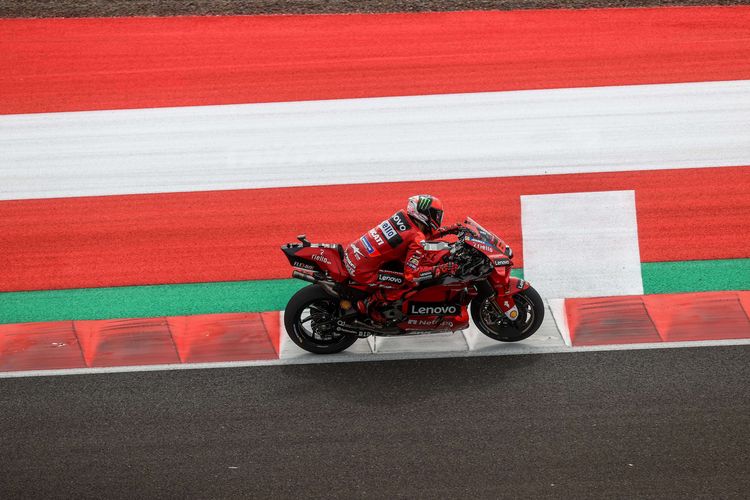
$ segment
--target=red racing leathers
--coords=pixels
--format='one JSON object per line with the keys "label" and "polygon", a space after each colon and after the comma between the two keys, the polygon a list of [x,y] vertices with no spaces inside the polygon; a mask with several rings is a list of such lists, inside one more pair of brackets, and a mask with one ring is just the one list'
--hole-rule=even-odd
{"label": "red racing leathers", "polygon": [[[424,249],[422,245],[426,236],[407,215],[404,211],[400,211],[367,232],[348,246],[345,253],[344,264],[353,280],[362,284],[377,284],[386,287],[406,285],[406,289],[414,287],[418,282],[436,277],[440,274],[442,268],[426,262]],[[404,280],[396,273],[378,271],[385,263],[396,260],[404,264]],[[403,294],[404,289],[382,291],[382,299],[395,300]]]}

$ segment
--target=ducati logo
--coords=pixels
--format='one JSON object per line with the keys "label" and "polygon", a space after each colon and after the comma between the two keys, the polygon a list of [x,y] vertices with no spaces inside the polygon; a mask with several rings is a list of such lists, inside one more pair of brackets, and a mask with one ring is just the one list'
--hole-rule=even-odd
{"label": "ducati logo", "polygon": [[384,245],[384,242],[382,238],[379,234],[376,229],[373,229],[369,231],[370,236],[374,239],[378,246],[380,246]]}

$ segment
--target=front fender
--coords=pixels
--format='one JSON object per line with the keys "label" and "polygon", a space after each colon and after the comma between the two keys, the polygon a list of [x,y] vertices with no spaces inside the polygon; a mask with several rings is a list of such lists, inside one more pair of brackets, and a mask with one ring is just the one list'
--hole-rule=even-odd
{"label": "front fender", "polygon": [[510,277],[508,283],[508,288],[502,292],[507,295],[514,295],[522,291],[527,290],[530,286],[529,282],[519,278],[514,277]]}

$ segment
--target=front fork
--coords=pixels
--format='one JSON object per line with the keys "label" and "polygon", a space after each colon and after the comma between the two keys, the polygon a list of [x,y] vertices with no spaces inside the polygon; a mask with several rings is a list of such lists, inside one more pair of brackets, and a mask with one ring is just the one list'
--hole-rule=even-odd
{"label": "front fork", "polygon": [[500,275],[499,273],[493,273],[488,278],[488,280],[478,287],[480,292],[495,297],[490,303],[498,313],[504,315],[512,321],[518,320],[519,313],[513,295],[528,288],[529,284],[523,280],[513,277]]}

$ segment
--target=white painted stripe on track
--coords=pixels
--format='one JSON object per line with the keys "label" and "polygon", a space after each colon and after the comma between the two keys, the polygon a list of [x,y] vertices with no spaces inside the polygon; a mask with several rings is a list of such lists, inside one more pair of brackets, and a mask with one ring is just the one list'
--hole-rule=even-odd
{"label": "white painted stripe on track", "polygon": [[240,368],[245,367],[354,362],[406,360],[448,358],[501,356],[506,355],[522,355],[564,353],[578,353],[604,351],[703,347],[750,345],[750,339],[733,339],[729,340],[668,342],[659,343],[569,347],[563,345],[529,348],[521,342],[513,344],[498,343],[495,349],[486,348],[476,351],[448,352],[422,352],[371,354],[353,354],[345,352],[333,355],[309,355],[276,360],[154,365],[50,370],[4,372],[0,372],[0,379],[25,377],[100,374],[178,370],[227,368]]}
{"label": "white painted stripe on track", "polygon": [[315,101],[192,107],[13,115],[0,116],[0,200],[338,184],[680,168],[750,165],[750,81],[712,82]]}

